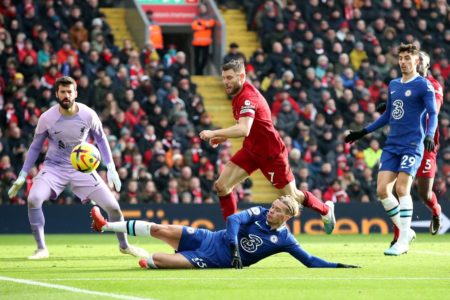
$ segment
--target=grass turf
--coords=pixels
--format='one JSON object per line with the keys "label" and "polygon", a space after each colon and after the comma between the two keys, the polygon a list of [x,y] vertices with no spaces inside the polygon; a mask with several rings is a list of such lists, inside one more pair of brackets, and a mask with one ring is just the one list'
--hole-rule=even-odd
{"label": "grass turf", "polygon": [[[287,254],[278,254],[242,270],[226,269],[192,270],[142,270],[137,264],[138,259],[119,253],[114,234],[92,234],[82,235],[47,235],[46,241],[51,255],[49,259],[31,262],[25,258],[34,251],[34,242],[31,235],[0,235],[0,299],[114,299],[215,299],[331,299],[449,299],[450,285],[450,234],[437,236],[421,233],[411,247],[408,254],[397,257],[387,257],[382,254],[390,242],[390,237],[381,235],[309,236],[304,235],[298,236],[301,245],[310,253],[330,261],[361,265],[362,269],[308,269]],[[131,237],[131,242],[153,252],[171,252],[169,247],[154,239]],[[33,284],[50,284],[49,286],[31,285],[24,282],[13,282],[11,278],[31,280]],[[86,294],[86,291],[106,294]]]}

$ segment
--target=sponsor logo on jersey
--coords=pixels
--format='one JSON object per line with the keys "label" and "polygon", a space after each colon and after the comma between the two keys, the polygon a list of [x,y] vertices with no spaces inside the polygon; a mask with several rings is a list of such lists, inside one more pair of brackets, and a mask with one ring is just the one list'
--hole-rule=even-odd
{"label": "sponsor logo on jersey", "polygon": [[250,100],[245,100],[243,105],[240,110],[240,114],[249,113],[254,114],[255,107],[251,102]]}
{"label": "sponsor logo on jersey", "polygon": [[392,117],[397,120],[401,119],[404,116],[403,101],[398,99],[394,101],[392,105],[393,107],[392,113]]}
{"label": "sponsor logo on jersey", "polygon": [[263,243],[262,239],[258,236],[253,234],[249,234],[249,235],[250,236],[241,238],[240,242],[240,246],[244,249],[243,250],[249,253],[253,253],[257,251],[258,247],[263,244]]}
{"label": "sponsor logo on jersey", "polygon": [[188,234],[194,234],[195,232],[195,228],[189,227],[187,227],[187,230],[186,230]]}

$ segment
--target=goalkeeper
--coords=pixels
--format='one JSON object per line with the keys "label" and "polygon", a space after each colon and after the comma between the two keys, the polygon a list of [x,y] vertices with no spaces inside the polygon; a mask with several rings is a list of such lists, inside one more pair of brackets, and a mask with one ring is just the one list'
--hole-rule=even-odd
{"label": "goalkeeper", "polygon": [[137,236],[152,236],[165,242],[177,251],[173,254],[157,253],[150,255],[148,259],[142,259],[138,262],[142,268],[155,269],[221,268],[234,268],[239,269],[253,264],[276,253],[287,252],[307,267],[312,268],[354,268],[358,266],[329,262],[309,254],[301,247],[295,238],[289,231],[286,226],[287,221],[298,214],[299,208],[297,201],[290,196],[282,196],[273,202],[270,209],[257,206],[232,215],[227,218],[227,229],[214,232],[204,229],[198,229],[190,227],[177,225],[162,225],[149,222],[133,220],[118,222],[107,222],[102,216],[98,207],[92,208],[91,215],[93,219],[92,228],[98,232],[109,231],[126,233]]}

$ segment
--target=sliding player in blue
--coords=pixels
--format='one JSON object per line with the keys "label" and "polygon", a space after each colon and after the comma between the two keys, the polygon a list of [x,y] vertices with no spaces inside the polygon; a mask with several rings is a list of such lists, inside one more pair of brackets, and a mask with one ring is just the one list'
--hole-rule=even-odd
{"label": "sliding player in blue", "polygon": [[141,259],[139,263],[141,267],[151,269],[179,269],[202,268],[234,268],[239,269],[253,264],[276,253],[285,252],[290,254],[307,267],[312,268],[354,268],[358,266],[329,262],[311,255],[302,248],[286,226],[288,220],[298,214],[299,208],[297,201],[290,196],[282,196],[273,202],[270,209],[257,206],[232,215],[227,218],[227,229],[214,232],[204,229],[198,229],[190,227],[177,225],[162,225],[149,222],[133,220],[122,222],[107,222],[102,216],[98,207],[94,207],[91,211],[93,229],[100,232],[107,231],[128,233],[130,235],[155,237],[167,243],[177,251],[173,254],[157,253],[150,255],[148,259]]}
{"label": "sliding player in blue", "polygon": [[[413,204],[410,192],[414,177],[421,163],[424,150],[431,151],[435,148],[434,137],[437,126],[437,114],[434,88],[428,80],[418,74],[417,69],[419,62],[419,52],[415,45],[409,44],[399,46],[399,65],[401,69],[402,77],[392,80],[389,85],[389,91],[386,111],[374,122],[360,131],[351,131],[345,138],[346,142],[351,143],[376,130],[388,124],[390,128],[389,134],[381,156],[377,184],[377,194],[386,212],[394,223],[401,231],[397,242],[384,252],[385,255],[400,255],[406,253],[409,249],[409,244],[415,237],[414,231],[410,228],[413,209]],[[394,183],[398,200],[393,194]],[[427,124],[427,112],[428,114],[428,128]]]}

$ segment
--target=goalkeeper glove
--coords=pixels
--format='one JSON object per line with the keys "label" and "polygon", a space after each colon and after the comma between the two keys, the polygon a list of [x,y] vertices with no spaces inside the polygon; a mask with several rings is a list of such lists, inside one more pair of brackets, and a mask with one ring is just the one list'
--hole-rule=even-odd
{"label": "goalkeeper glove", "polygon": [[435,146],[433,137],[432,137],[428,135],[427,135],[424,140],[424,145],[426,150],[430,152],[434,150]]}
{"label": "goalkeeper glove", "polygon": [[8,196],[11,198],[15,197],[17,193],[24,183],[27,175],[27,172],[21,171],[19,174],[18,178],[16,179],[11,187],[8,191]]}
{"label": "goalkeeper glove", "polygon": [[366,129],[361,129],[363,130],[355,131],[350,131],[350,132],[344,139],[346,143],[352,143],[361,138],[365,136],[368,132]]}
{"label": "goalkeeper glove", "polygon": [[119,192],[120,192],[121,188],[121,181],[119,175],[116,170],[114,163],[113,164],[112,162],[107,165],[107,174],[108,184],[110,185],[114,185],[116,191]]}
{"label": "goalkeeper glove", "polygon": [[242,261],[239,253],[238,246],[234,244],[230,244],[230,249],[232,258],[231,265],[236,269],[242,269],[243,267]]}

